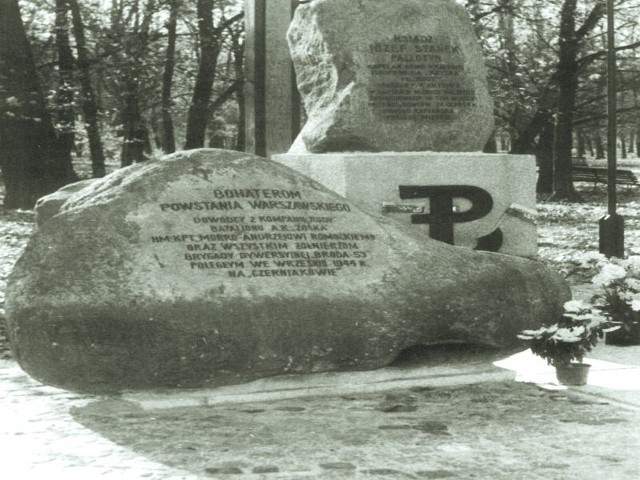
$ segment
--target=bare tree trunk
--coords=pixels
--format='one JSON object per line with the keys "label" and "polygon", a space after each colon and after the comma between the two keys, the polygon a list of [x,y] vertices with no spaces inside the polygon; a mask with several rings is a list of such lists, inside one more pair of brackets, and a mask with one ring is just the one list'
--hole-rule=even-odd
{"label": "bare tree trunk", "polygon": [[[543,86],[536,103],[536,109],[530,121],[526,124],[524,128],[517,131],[512,132],[511,153],[519,154],[528,154],[536,151],[535,140],[548,125],[551,120],[554,113],[557,89],[555,84],[556,82],[557,72],[554,72],[547,85]],[[537,7],[535,11],[536,22],[534,22],[534,27],[536,31],[532,36],[538,39],[539,45],[536,47],[540,49],[546,48],[540,39],[544,38],[547,24],[544,20],[544,15],[541,8]],[[517,59],[513,59],[511,63],[516,66]],[[516,78],[515,76],[515,70],[512,75]]]}
{"label": "bare tree trunk", "polygon": [[239,151],[244,151],[246,147],[246,118],[244,88],[244,43],[241,38],[241,29],[236,29],[231,37],[232,41],[232,51],[233,63],[236,80],[241,82],[240,87],[236,90],[235,95],[239,113],[237,127],[237,136],[234,148]]}
{"label": "bare tree trunk", "polygon": [[494,131],[489,138],[485,144],[483,148],[483,153],[497,153],[497,143],[495,135],[495,131]]}
{"label": "bare tree trunk", "polygon": [[160,111],[156,108],[152,108],[150,113],[149,120],[147,127],[147,131],[149,132],[149,140],[150,144],[148,148],[150,152],[154,149],[158,149],[163,150],[162,135],[162,116]]}
{"label": "bare tree trunk", "polygon": [[124,136],[121,154],[121,166],[123,167],[144,161],[145,141],[146,136],[144,123],[141,117],[138,102],[138,85],[137,81],[129,80],[126,83],[126,90],[123,95],[124,108],[122,112]]}
{"label": "bare tree trunk", "polygon": [[577,155],[581,162],[583,160],[582,159],[586,157],[586,142],[584,133],[581,129],[577,133]]}
{"label": "bare tree trunk", "polygon": [[220,53],[220,39],[222,32],[232,24],[242,18],[242,13],[237,14],[227,20],[222,20],[218,26],[214,28],[212,11],[213,7],[213,0],[197,0],[197,13],[199,21],[200,43],[200,60],[190,107],[188,113],[185,145],[185,149],[200,148],[204,146],[207,125],[212,112],[210,107],[218,57]]}
{"label": "bare tree trunk", "polygon": [[538,181],[537,179],[536,191],[540,193],[551,194],[553,191],[553,154],[554,132],[554,125],[550,118],[542,131],[539,138],[536,153],[536,157],[539,168]]}
{"label": "bare tree trunk", "polygon": [[578,200],[578,195],[573,186],[571,170],[573,117],[578,84],[577,65],[577,58],[578,46],[575,25],[576,0],[565,0],[561,11],[559,43],[558,84],[559,89],[557,107],[553,158],[554,166],[553,199]]}
{"label": "bare tree trunk", "polygon": [[40,83],[31,49],[27,38],[17,0],[0,0],[0,40],[0,70],[0,90],[3,94],[4,101],[0,107],[0,167],[6,189],[4,203],[4,208],[32,208],[38,198],[52,192],[66,184],[76,180],[69,154],[60,145],[49,113],[46,107],[44,94]]}
{"label": "bare tree trunk", "polygon": [[595,5],[580,28],[576,31],[576,12],[577,0],[564,0],[560,15],[559,50],[559,58],[557,70],[558,95],[554,147],[554,166],[553,199],[559,199],[579,201],[580,197],[575,190],[572,179],[571,166],[573,131],[573,116],[578,86],[578,64],[577,60],[580,42],[595,26],[604,13],[604,3],[599,1]]}
{"label": "bare tree trunk", "polygon": [[84,29],[84,25],[77,0],[67,0],[69,6],[72,14],[72,18],[73,32],[76,43],[76,47],[78,62],[78,73],[81,90],[81,104],[88,140],[90,152],[92,169],[92,174],[94,178],[102,177],[106,174],[104,153],[99,127],[97,98],[91,82],[90,64]]}
{"label": "bare tree trunk", "polygon": [[546,97],[550,94],[550,90],[547,94],[543,92],[541,97],[538,102],[538,107],[532,118],[525,128],[513,142],[511,150],[512,154],[527,154],[532,153],[535,149],[535,139],[545,127],[548,122],[552,120],[552,114],[551,107]]}
{"label": "bare tree trunk", "polygon": [[206,129],[209,118],[209,103],[211,99],[216,66],[220,48],[215,33],[212,11],[213,7],[213,0],[197,0],[197,14],[199,23],[200,49],[200,59],[190,107],[188,113],[186,134],[185,149],[200,148],[204,146]]}
{"label": "bare tree trunk", "polygon": [[170,0],[169,4],[170,9],[169,19],[167,25],[167,47],[164,67],[162,88],[161,123],[161,144],[162,150],[166,153],[173,153],[176,149],[173,123],[172,118],[172,95],[171,97],[174,70],[175,66],[175,54],[177,34],[177,21],[179,4],[179,0]]}
{"label": "bare tree trunk", "polygon": [[121,156],[121,166],[123,167],[146,160],[145,151],[149,151],[150,143],[146,124],[142,116],[139,103],[140,90],[141,62],[146,50],[151,19],[156,4],[152,1],[148,2],[144,13],[140,22],[139,4],[137,0],[134,4],[134,11],[135,23],[133,32],[128,34],[124,40],[125,44],[125,55],[127,60],[132,66],[132,70],[128,74],[124,82],[122,117],[124,135]]}
{"label": "bare tree trunk", "polygon": [[595,139],[596,153],[595,158],[598,159],[605,159],[605,151],[603,141],[600,132],[596,132],[595,135]]}
{"label": "bare tree trunk", "polygon": [[[515,31],[514,14],[520,0],[497,0],[498,8],[498,26],[497,35],[501,50],[505,53],[500,56],[499,60],[503,73],[504,81],[509,82],[510,88],[514,90],[524,89],[523,82],[518,72],[519,65],[517,56],[518,48]],[[515,138],[517,134],[515,125],[519,125],[523,123],[527,115],[524,106],[521,102],[514,102],[512,107],[511,116],[512,120],[503,126],[511,137]],[[519,147],[530,149],[529,151],[533,151],[533,137],[527,147]],[[531,34],[535,37],[535,33]]]}
{"label": "bare tree trunk", "polygon": [[55,118],[59,144],[69,156],[74,147],[75,137],[74,129],[75,125],[74,95],[73,78],[74,60],[69,41],[68,6],[66,0],[56,0],[55,33],[59,82],[55,100],[56,105]]}
{"label": "bare tree trunk", "polygon": [[620,138],[621,144],[621,159],[627,159],[627,148],[626,137],[624,133],[625,132],[621,132]]}
{"label": "bare tree trunk", "polygon": [[[538,99],[536,111],[530,121],[513,142],[511,153],[530,153],[533,149],[535,139],[545,126],[555,109],[562,118],[558,118],[560,131],[555,140],[560,148],[558,154],[566,157],[566,143],[567,132],[571,132],[572,116],[571,112],[567,117],[567,107],[575,105],[575,92],[571,93],[572,85],[576,87],[578,67],[577,62],[577,55],[579,43],[592,31],[604,13],[604,4],[603,0],[598,0],[579,29],[575,30],[575,20],[576,0],[565,0],[562,8],[561,19],[561,29],[559,37],[560,49],[558,67],[550,79],[548,86],[544,88]],[[560,173],[563,178],[558,180],[559,184],[565,184],[570,177],[566,175],[566,170],[560,165]],[[562,89],[570,94],[570,98],[566,98],[557,90]],[[557,104],[562,101],[562,106]],[[555,92],[559,94],[554,97]]]}
{"label": "bare tree trunk", "polygon": [[[630,124],[628,128],[629,136],[629,142],[628,153],[634,153],[638,151],[635,148],[637,140],[636,135],[637,132],[633,125],[634,124]],[[635,89],[632,93],[633,99],[633,103],[634,109],[638,107],[637,91],[636,93]]]}
{"label": "bare tree trunk", "polygon": [[[629,153],[635,153],[637,157],[640,152],[637,147],[638,147],[640,140],[638,137],[638,130],[636,126],[632,122],[629,126]],[[634,108],[638,108],[638,94],[634,89],[633,94],[633,104]]]}
{"label": "bare tree trunk", "polygon": [[591,139],[591,135],[587,134],[586,136],[585,134],[586,146],[590,156],[592,157],[595,156],[592,138]]}

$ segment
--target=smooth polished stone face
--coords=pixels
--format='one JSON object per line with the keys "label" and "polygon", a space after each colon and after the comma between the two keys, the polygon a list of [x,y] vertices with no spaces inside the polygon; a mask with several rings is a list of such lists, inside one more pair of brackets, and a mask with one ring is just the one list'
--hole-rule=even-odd
{"label": "smooth polished stone face", "polygon": [[[275,155],[271,158],[306,175],[348,199],[365,211],[374,214],[382,213],[420,230],[426,229],[432,238],[443,238],[432,227],[436,229],[448,220],[452,223],[452,244],[467,247],[532,258],[537,257],[536,210],[536,166],[534,157],[526,155],[443,152],[359,152],[354,153],[296,154],[291,153]],[[450,194],[452,206],[437,203],[434,193],[445,197]],[[484,199],[473,193],[485,191]],[[492,243],[486,242],[492,238],[498,239]]]}

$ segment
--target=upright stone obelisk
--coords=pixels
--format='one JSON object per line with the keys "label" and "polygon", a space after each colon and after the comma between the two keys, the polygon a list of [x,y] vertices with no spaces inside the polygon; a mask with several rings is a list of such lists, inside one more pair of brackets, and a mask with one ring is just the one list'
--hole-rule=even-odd
{"label": "upright stone obelisk", "polygon": [[286,152],[299,130],[300,118],[300,98],[295,86],[295,80],[287,45],[286,32],[297,3],[295,0],[244,0],[245,44],[245,83],[244,87],[246,151],[268,157],[276,153]]}

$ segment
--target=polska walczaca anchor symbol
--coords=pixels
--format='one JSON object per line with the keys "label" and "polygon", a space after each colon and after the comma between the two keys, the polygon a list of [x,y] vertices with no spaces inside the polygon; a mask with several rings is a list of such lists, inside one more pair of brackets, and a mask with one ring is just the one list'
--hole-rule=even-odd
{"label": "polska walczaca anchor symbol", "polygon": [[[420,213],[415,210],[404,210],[405,213],[411,213],[411,224],[429,224],[429,236],[435,240],[454,245],[454,225],[481,219],[492,211],[494,204],[492,196],[485,190],[477,186],[459,185],[415,186],[399,185],[399,196],[401,200],[416,199],[429,199],[429,213]],[[489,234],[478,238],[475,250],[498,252],[502,246],[504,238],[503,232],[498,223],[498,227]],[[457,211],[454,207],[454,199],[465,199],[471,203],[471,207],[464,211]],[[517,214],[527,221],[534,221],[526,216],[527,212],[518,212],[517,205],[512,205],[505,214]]]}

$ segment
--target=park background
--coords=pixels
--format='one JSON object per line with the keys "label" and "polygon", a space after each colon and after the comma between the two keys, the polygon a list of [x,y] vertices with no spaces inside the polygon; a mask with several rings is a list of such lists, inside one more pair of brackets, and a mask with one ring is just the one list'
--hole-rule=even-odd
{"label": "park background", "polygon": [[[245,78],[255,53],[253,37],[244,33],[245,2],[256,13],[264,2],[233,0],[28,0],[2,0],[0,34],[0,161],[5,189],[4,208],[32,208],[35,199],[79,178],[103,176],[111,168],[125,166],[180,149],[204,147],[257,150],[255,138],[261,134],[254,127],[255,112],[248,111],[245,93],[255,87]],[[556,199],[578,200],[571,174],[571,164],[605,160],[607,147],[606,2],[598,0],[556,0],[545,2],[529,0],[460,1],[469,12],[486,59],[490,89],[495,102],[495,131],[484,151],[535,154],[539,167],[538,191]],[[618,155],[621,160],[635,158],[640,141],[640,120],[638,98],[640,32],[638,26],[640,3],[636,0],[614,1],[616,22]],[[286,22],[296,2],[276,0]]]}

